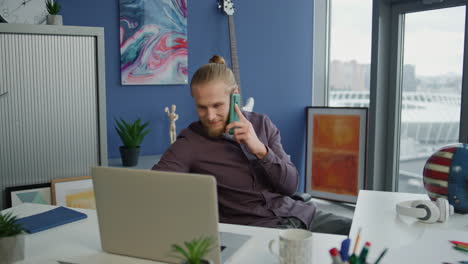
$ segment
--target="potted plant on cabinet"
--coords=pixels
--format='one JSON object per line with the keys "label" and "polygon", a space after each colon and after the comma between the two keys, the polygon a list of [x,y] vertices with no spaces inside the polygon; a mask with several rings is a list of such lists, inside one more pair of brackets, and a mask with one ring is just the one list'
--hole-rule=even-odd
{"label": "potted plant on cabinet", "polygon": [[56,0],[46,0],[46,7],[49,14],[47,16],[47,25],[63,25],[63,20],[61,15],[58,15],[59,11],[60,11],[61,7]]}
{"label": "potted plant on cabinet", "polygon": [[207,253],[213,248],[215,240],[211,237],[200,237],[193,240],[189,242],[184,242],[185,248],[181,246],[176,244],[172,245],[172,251],[178,254],[176,257],[182,260],[182,264],[209,264],[213,262],[205,259],[204,258]]}
{"label": "potted plant on cabinet", "polygon": [[149,121],[141,125],[141,119],[139,118],[134,122],[127,122],[121,118],[120,121],[116,120],[116,126],[115,128],[121,139],[124,145],[120,147],[120,150],[122,161],[123,166],[135,166],[138,162],[138,158],[140,150],[140,145],[146,135],[150,132],[149,128],[145,130],[149,124]]}
{"label": "potted plant on cabinet", "polygon": [[24,260],[24,248],[25,240],[22,227],[20,224],[16,223],[17,217],[12,215],[11,213],[1,214],[0,212],[0,264],[7,263],[12,263],[16,261]]}

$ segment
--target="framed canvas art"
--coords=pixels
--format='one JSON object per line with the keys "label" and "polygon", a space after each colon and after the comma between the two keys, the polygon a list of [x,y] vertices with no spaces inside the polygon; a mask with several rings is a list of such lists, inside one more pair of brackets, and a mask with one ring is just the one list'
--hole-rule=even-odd
{"label": "framed canvas art", "polygon": [[351,203],[356,203],[359,190],[364,189],[365,185],[365,177],[367,138],[367,108],[339,107],[307,107],[307,126],[306,169],[305,190],[314,197]]}
{"label": "framed canvas art", "polygon": [[6,204],[7,208],[18,205],[22,203],[34,203],[51,205],[51,183],[44,183],[42,184],[38,184],[17,186],[9,187],[5,188],[6,198]]}
{"label": "framed canvas art", "polygon": [[188,75],[187,13],[187,0],[176,0],[172,1],[164,0],[119,0],[120,8],[120,27],[121,81],[122,85],[145,85],[168,84],[188,84]]}
{"label": "framed canvas art", "polygon": [[57,179],[52,180],[51,184],[52,194],[52,204],[57,205],[77,208],[92,209],[96,209],[95,201],[93,185],[91,176],[84,176],[80,177],[76,177]]}

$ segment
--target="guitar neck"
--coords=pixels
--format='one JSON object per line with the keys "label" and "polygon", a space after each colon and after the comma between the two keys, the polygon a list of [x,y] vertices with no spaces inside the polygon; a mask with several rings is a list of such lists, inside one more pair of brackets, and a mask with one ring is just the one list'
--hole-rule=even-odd
{"label": "guitar neck", "polygon": [[237,48],[235,33],[235,29],[234,20],[232,15],[228,15],[229,26],[230,46],[231,55],[232,69],[237,83],[240,91],[240,74],[238,61]]}

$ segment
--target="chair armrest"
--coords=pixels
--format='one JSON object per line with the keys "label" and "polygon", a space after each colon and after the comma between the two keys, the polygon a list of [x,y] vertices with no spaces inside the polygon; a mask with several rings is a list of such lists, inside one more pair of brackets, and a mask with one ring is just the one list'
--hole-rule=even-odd
{"label": "chair armrest", "polygon": [[299,200],[304,202],[308,202],[312,198],[311,194],[308,193],[296,192],[290,197],[295,200]]}

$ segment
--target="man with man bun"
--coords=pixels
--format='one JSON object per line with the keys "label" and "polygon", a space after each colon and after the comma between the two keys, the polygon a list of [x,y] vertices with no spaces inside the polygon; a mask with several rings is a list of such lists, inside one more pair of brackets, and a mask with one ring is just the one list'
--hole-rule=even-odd
{"label": "man with man bun", "polygon": [[[297,169],[284,151],[281,143],[280,132],[267,116],[259,113],[241,111],[236,104],[235,109],[239,117],[239,121],[228,123],[230,94],[239,92],[233,73],[226,65],[222,57],[215,55],[210,59],[209,63],[202,66],[193,75],[190,86],[199,120],[191,124],[179,134],[176,141],[169,147],[153,170],[195,173],[214,175],[217,182],[219,216],[220,222],[224,223],[281,228],[302,228],[317,232],[348,235],[352,220],[331,214],[326,214],[317,209],[314,204],[295,200],[289,197],[297,190],[299,179]],[[234,129],[233,136],[228,133],[229,129]]]}

